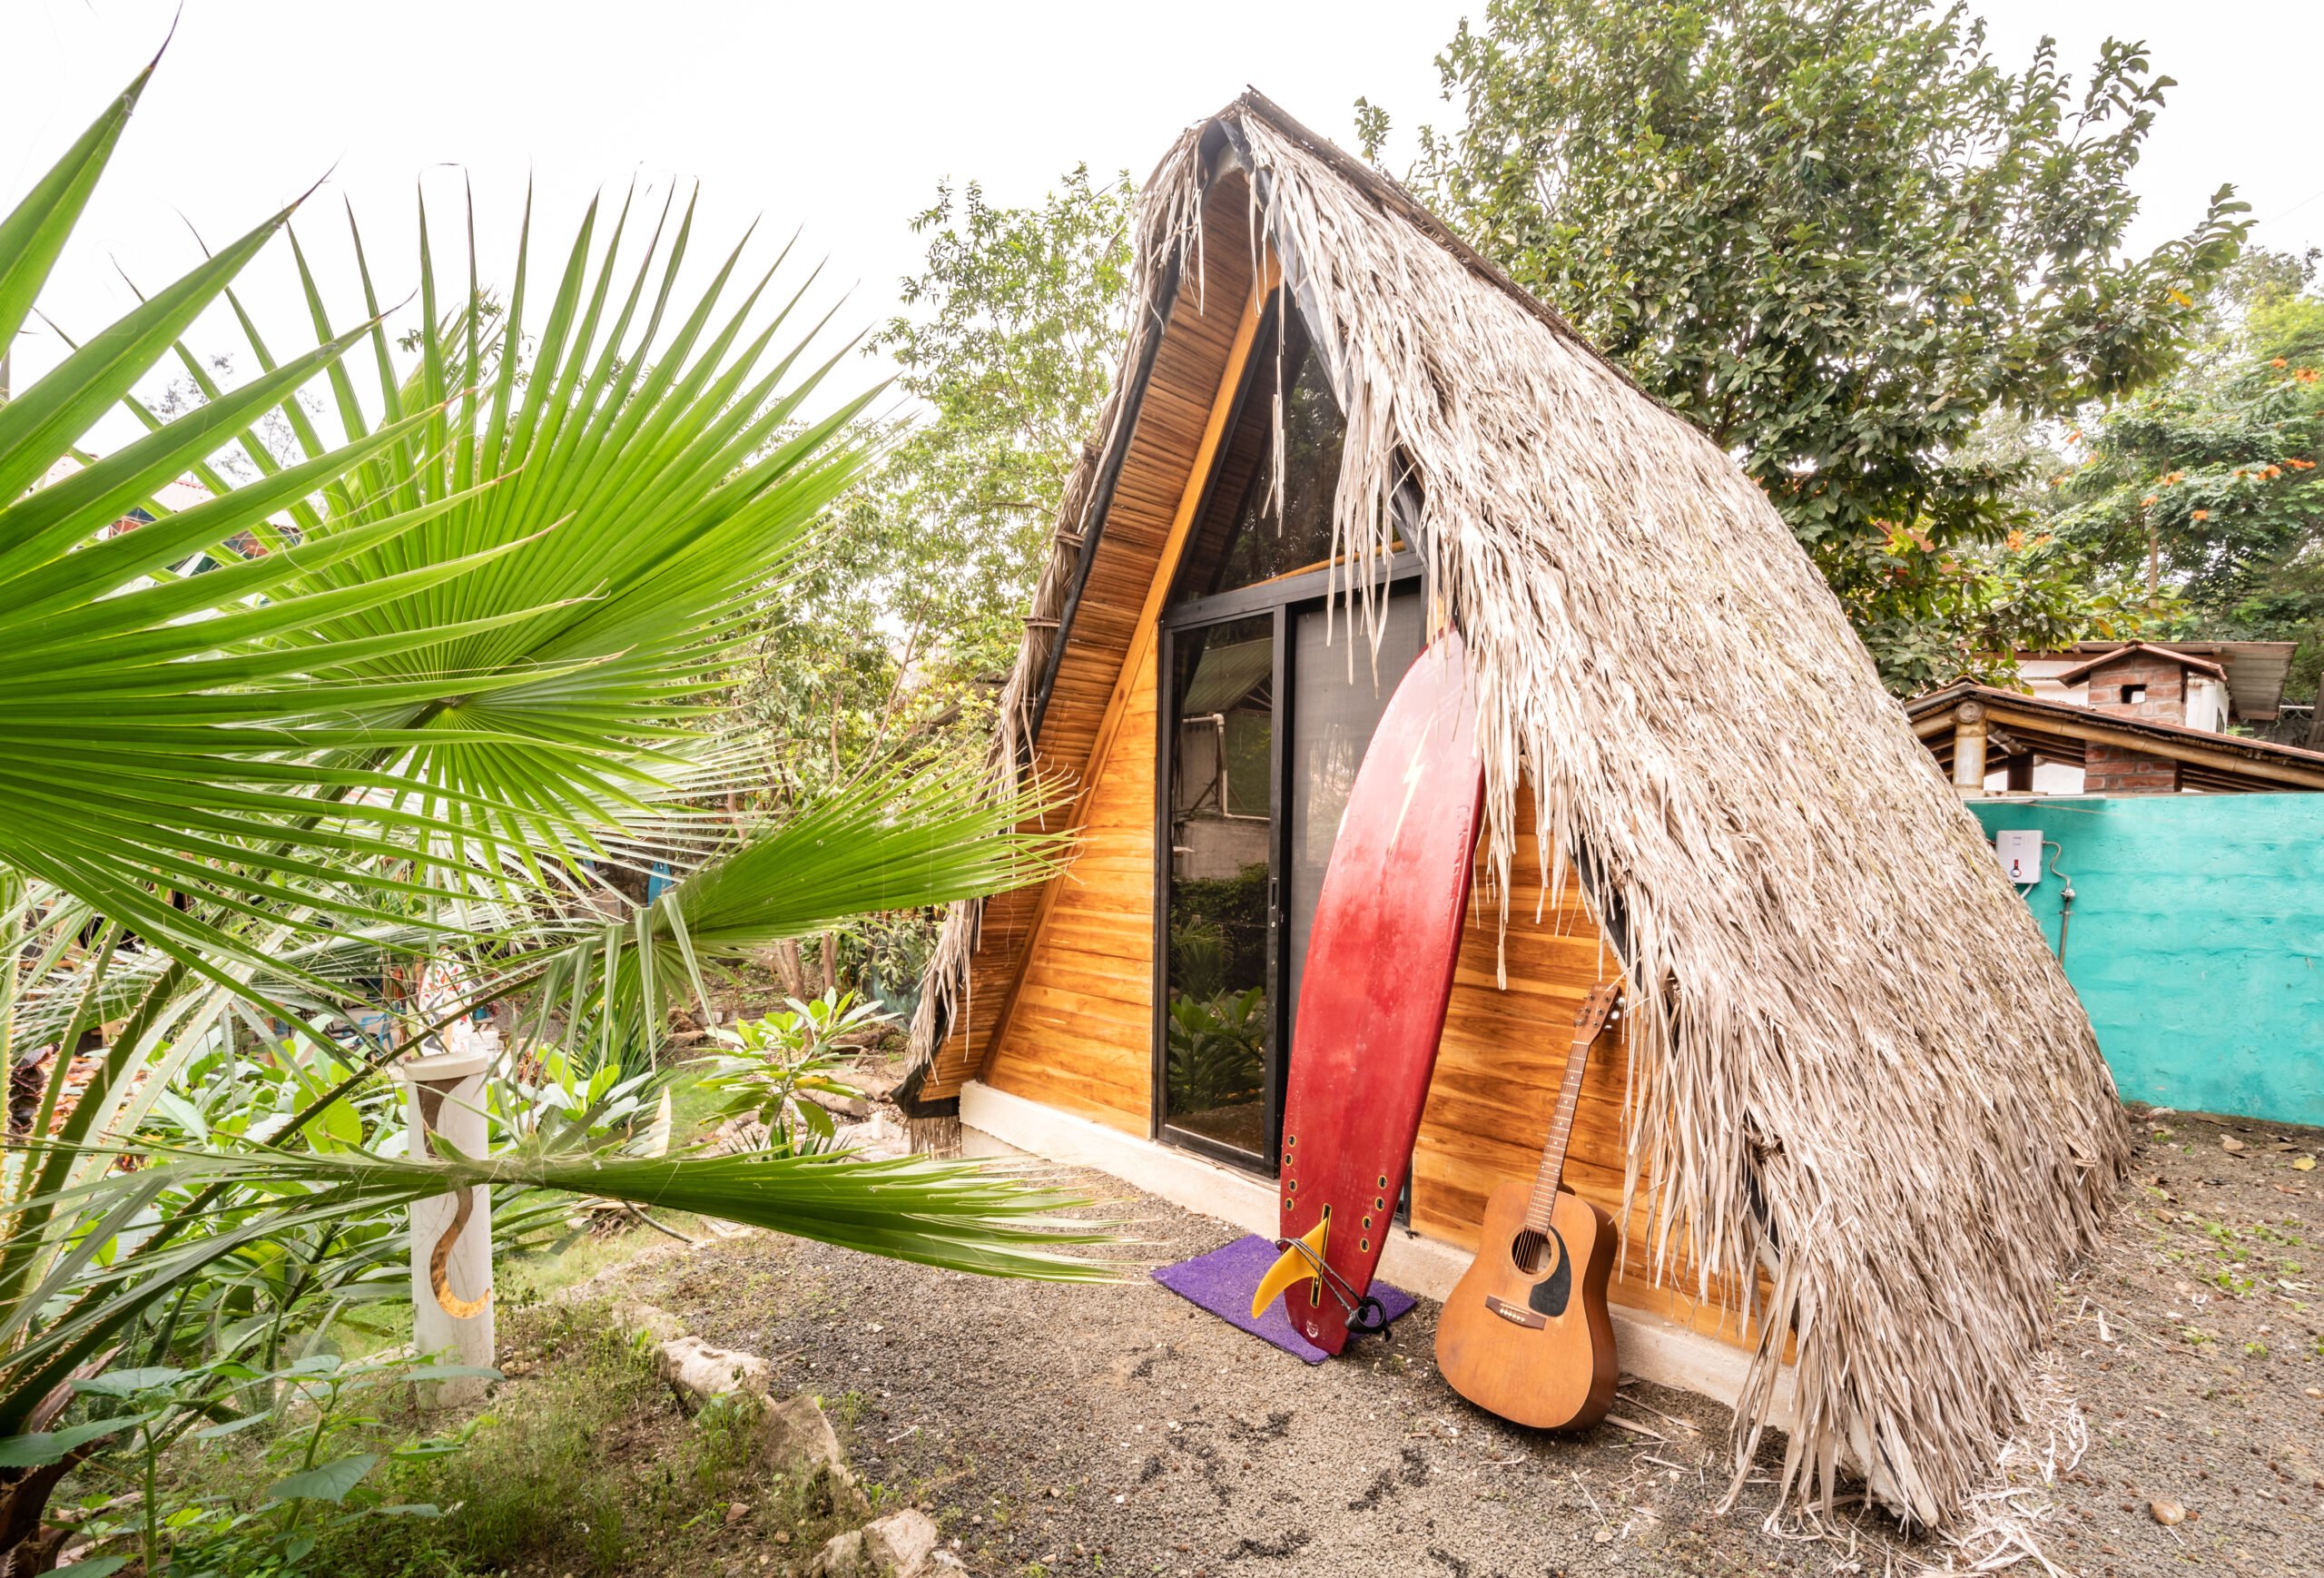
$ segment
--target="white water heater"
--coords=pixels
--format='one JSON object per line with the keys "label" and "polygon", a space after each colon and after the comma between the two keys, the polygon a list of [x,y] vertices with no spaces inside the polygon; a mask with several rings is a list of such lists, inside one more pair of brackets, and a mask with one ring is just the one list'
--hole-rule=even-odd
{"label": "white water heater", "polygon": [[1996,830],[1994,837],[1994,848],[1997,860],[2010,881],[2018,884],[2037,884],[2043,881],[2043,834],[2039,829]]}

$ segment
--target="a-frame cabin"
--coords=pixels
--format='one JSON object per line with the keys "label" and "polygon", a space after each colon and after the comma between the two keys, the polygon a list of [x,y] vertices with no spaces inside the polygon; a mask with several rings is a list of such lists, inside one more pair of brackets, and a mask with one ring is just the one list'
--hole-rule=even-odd
{"label": "a-frame cabin", "polygon": [[[1287,1055],[1308,923],[1352,773],[1431,612],[1460,621],[1472,650],[1487,766],[1487,824],[1447,1022],[1385,1277],[1441,1297],[1472,1248],[1488,1192],[1534,1174],[1576,1009],[1592,984],[1623,974],[1640,1010],[1590,1070],[1565,1178],[1621,1223],[1629,1247],[1612,1287],[1627,1370],[1720,1395],[1747,1420],[1791,1425],[1801,1486],[1825,1495],[1843,1457],[1868,1468],[1886,1499],[1929,1517],[1957,1503],[2005,1434],[2049,1276],[2088,1235],[2122,1166],[2120,1116],[2085,1021],[1976,833],[1886,697],[1822,581],[1752,483],[1685,420],[1663,409],[1397,188],[1250,94],[1182,138],[1141,199],[1138,307],[1113,400],[1069,487],[990,758],[995,792],[1068,784],[1079,848],[1060,877],[953,912],[923,993],[906,1101],[1039,1152],[1089,1163],[1270,1235]],[[2014,1238],[1947,1293],[1995,1307],[1992,1356],[1930,1380],[1931,1356],[1873,1351],[1871,1331],[1928,1338],[1927,1288],[1895,1261],[1965,1203],[1955,1180],[1897,1185],[1949,1144],[2031,1180],[1979,1234]]]}

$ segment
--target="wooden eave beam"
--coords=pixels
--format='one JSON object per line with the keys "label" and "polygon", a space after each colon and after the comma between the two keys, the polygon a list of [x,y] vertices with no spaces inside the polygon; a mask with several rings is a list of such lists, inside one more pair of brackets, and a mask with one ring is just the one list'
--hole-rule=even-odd
{"label": "wooden eave beam", "polygon": [[[2047,734],[2078,741],[2125,746],[2157,758],[2194,764],[2234,777],[2260,780],[2308,790],[2324,790],[2324,766],[2313,767],[2176,739],[2163,735],[2132,731],[2011,706],[2007,702],[1981,694],[1970,697],[1984,707],[1988,722],[2034,735]],[[1922,740],[1951,734],[1956,725],[1948,707],[1913,721],[1914,732]]]}

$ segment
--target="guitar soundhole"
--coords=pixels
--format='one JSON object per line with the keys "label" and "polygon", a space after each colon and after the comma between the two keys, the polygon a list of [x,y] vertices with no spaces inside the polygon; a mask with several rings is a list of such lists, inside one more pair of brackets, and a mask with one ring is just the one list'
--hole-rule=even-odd
{"label": "guitar soundhole", "polygon": [[1551,1238],[1531,1228],[1521,1231],[1512,1243],[1512,1258],[1520,1271],[1527,1275],[1536,1275],[1549,1267],[1555,1255]]}

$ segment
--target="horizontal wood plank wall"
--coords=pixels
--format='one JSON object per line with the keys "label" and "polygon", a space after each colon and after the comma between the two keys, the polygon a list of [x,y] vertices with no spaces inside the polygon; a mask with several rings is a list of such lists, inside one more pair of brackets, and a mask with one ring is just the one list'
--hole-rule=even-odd
{"label": "horizontal wood plank wall", "polygon": [[[1487,1196],[1501,1184],[1533,1180],[1562,1078],[1574,1016],[1590,989],[1616,971],[1574,883],[1535,920],[1542,878],[1535,853],[1530,791],[1521,790],[1519,837],[1506,945],[1508,987],[1497,984],[1498,907],[1481,900],[1472,907],[1413,1163],[1413,1227],[1428,1235],[1473,1250]],[[1648,1179],[1630,1221],[1621,1219],[1625,1145],[1622,1113],[1628,1068],[1623,1038],[1617,1032],[1595,1048],[1580,1102],[1565,1173],[1566,1185],[1614,1216],[1631,1248],[1609,1290],[1612,1301],[1652,1311],[1741,1346],[1753,1336],[1727,1309],[1739,1303],[1722,1287],[1708,1305],[1691,1297],[1696,1272],[1681,1254],[1654,1286],[1647,1219]]]}
{"label": "horizontal wood plank wall", "polygon": [[[1158,348],[1085,585],[1068,633],[1036,749],[1036,769],[1052,781],[1085,788],[1102,764],[1093,759],[1116,685],[1128,661],[1161,554],[1185,495],[1253,284],[1247,186],[1239,172],[1223,176],[1203,204],[1204,245],[1200,268],[1189,265]],[[964,1011],[935,1058],[921,1094],[927,1100],[951,1095],[986,1062],[994,1029],[1010,1011],[1030,933],[1041,911],[1040,890],[1024,890],[987,902]]]}
{"label": "horizontal wood plank wall", "polygon": [[1144,1136],[1150,1131],[1157,729],[1156,646],[1147,641],[1124,715],[1094,784],[1079,853],[1059,882],[1018,991],[1016,1004],[981,1076],[989,1085]]}

